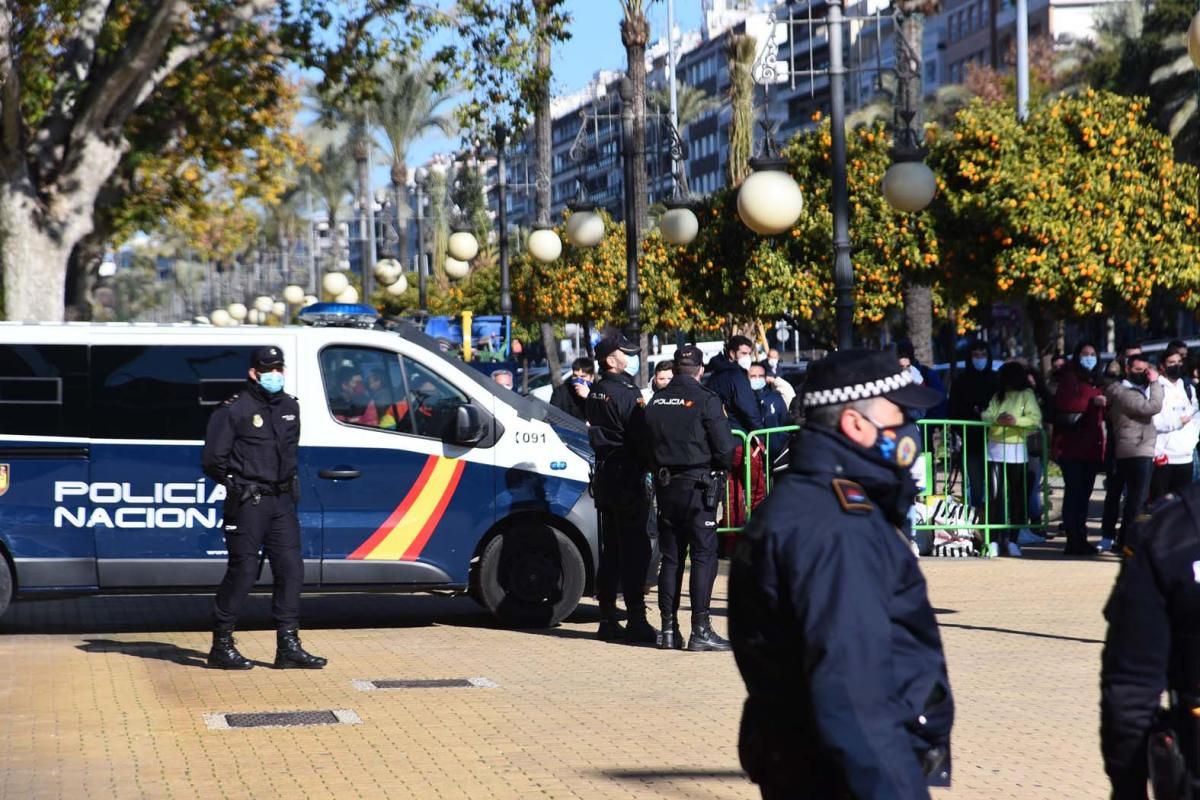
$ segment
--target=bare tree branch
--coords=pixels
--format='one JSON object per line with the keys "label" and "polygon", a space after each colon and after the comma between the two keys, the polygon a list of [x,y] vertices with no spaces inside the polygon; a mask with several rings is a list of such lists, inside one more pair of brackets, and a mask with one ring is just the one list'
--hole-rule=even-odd
{"label": "bare tree branch", "polygon": [[111,0],[89,0],[80,12],[78,24],[74,29],[74,34],[66,44],[63,68],[56,90],[56,95],[67,87],[71,81],[83,82],[86,78],[96,49],[96,41],[105,21]]}
{"label": "bare tree branch", "polygon": [[0,3],[0,160],[7,161],[17,156],[21,148],[20,136],[21,132],[20,109],[20,83],[19,72],[14,62],[14,51],[12,38],[14,33],[11,10],[8,3]]}

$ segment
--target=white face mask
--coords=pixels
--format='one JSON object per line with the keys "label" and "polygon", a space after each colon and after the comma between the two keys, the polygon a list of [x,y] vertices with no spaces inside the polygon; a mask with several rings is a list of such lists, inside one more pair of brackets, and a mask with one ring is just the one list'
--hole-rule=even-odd
{"label": "white face mask", "polygon": [[768,363],[771,368],[774,369],[777,367],[779,362],[778,359],[768,359]]}
{"label": "white face mask", "polygon": [[756,377],[749,380],[752,390],[757,391],[763,390],[766,386],[767,382],[765,378],[760,377]]}
{"label": "white face mask", "polygon": [[738,366],[744,370],[748,370],[752,363],[752,357],[749,355],[745,355],[738,358],[737,361]]}

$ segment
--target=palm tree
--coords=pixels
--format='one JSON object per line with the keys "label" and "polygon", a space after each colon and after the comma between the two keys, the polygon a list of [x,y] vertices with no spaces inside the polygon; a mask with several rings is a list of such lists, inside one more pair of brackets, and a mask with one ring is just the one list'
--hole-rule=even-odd
{"label": "palm tree", "polygon": [[[1188,85],[1188,80],[1176,80],[1186,76],[1190,77],[1195,67],[1187,50],[1186,34],[1182,32],[1163,39],[1163,54],[1169,57],[1174,56],[1172,60],[1155,70],[1150,77],[1150,85],[1161,86],[1167,91],[1161,99],[1164,112],[1169,117],[1168,132],[1171,138],[1176,141],[1178,150],[1179,139],[1190,123],[1200,122],[1196,90]],[[1195,152],[1189,148],[1183,152]],[[1179,90],[1170,91],[1178,85]],[[1191,136],[1195,137],[1197,133],[1193,131]]]}
{"label": "palm tree", "polygon": [[304,173],[312,189],[325,206],[332,245],[331,257],[335,265],[342,257],[338,231],[339,220],[347,198],[354,194],[354,174],[355,164],[351,148],[331,132],[320,128],[310,130],[308,137],[318,152],[315,166],[305,168]]}
{"label": "palm tree", "polygon": [[750,161],[752,154],[754,138],[754,81],[752,72],[756,43],[755,37],[745,34],[736,34],[729,38],[726,49],[730,78],[729,96],[731,108],[731,121],[729,129],[729,155],[727,167],[730,186],[737,187],[750,173]]}
{"label": "palm tree", "polygon": [[426,133],[439,131],[447,136],[455,135],[456,126],[452,112],[443,109],[454,93],[435,88],[433,67],[429,64],[408,68],[393,63],[383,72],[377,96],[372,106],[372,121],[377,128],[377,142],[390,164],[390,178],[397,202],[395,222],[399,238],[399,253],[402,261],[406,255],[407,225],[411,211],[407,199],[408,154],[414,142]]}
{"label": "palm tree", "polygon": [[[677,124],[681,132],[689,125],[720,107],[720,101],[709,95],[703,90],[676,79],[676,90]],[[654,89],[649,98],[657,113],[670,108],[669,88]]]}
{"label": "palm tree", "polygon": [[[645,142],[646,81],[645,52],[650,36],[650,25],[645,12],[652,0],[618,0],[623,12],[623,18],[620,24],[622,42],[626,50],[627,60],[627,73],[632,89],[633,119],[633,153],[644,153],[646,149]],[[638,223],[637,228],[641,230],[648,214],[647,179],[644,159],[635,158],[632,172],[632,185],[625,190],[633,192],[635,217]]]}

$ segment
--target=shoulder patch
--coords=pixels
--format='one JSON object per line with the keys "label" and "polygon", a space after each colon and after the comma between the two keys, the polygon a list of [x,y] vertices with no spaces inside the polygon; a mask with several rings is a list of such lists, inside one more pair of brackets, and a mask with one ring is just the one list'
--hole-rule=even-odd
{"label": "shoulder patch", "polygon": [[240,393],[235,393],[224,401],[223,404],[225,406],[230,406],[234,404],[240,397]]}
{"label": "shoulder patch", "polygon": [[874,509],[874,505],[870,502],[864,488],[856,482],[841,478],[835,478],[832,482],[832,488],[843,510],[848,513],[866,513]]}

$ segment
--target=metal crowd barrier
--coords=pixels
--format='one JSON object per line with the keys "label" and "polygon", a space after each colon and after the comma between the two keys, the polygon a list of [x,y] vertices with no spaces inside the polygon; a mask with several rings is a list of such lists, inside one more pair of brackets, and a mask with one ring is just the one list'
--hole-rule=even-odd
{"label": "metal crowd barrier", "polygon": [[[1002,462],[989,462],[988,455],[992,424],[978,421],[923,419],[918,422],[923,437],[922,462],[924,477],[920,498],[928,519],[914,524],[913,531],[977,532],[982,534],[981,554],[988,554],[994,532],[1044,529],[1048,527],[1049,495],[1048,469],[1049,441],[1044,427],[1002,426],[1024,434],[1026,468],[1020,471],[1020,486],[1010,486],[1008,470],[1002,468]],[[774,479],[773,462],[778,453],[771,453],[771,434],[791,434],[800,427],[793,425],[743,432],[734,429],[733,434],[743,448],[742,462],[733,466],[741,479],[746,521],[752,517],[754,440],[763,446],[765,491],[770,492]],[[997,497],[1007,498],[1010,491],[1019,489],[1025,498],[1026,521],[1012,520],[1007,501],[993,514],[993,491],[998,490]],[[1030,523],[1030,466],[1034,457],[1039,459],[1041,467],[1037,481],[1041,504],[1041,523]],[[726,526],[717,528],[719,533],[739,533],[743,527],[728,524],[734,487],[727,483],[723,519]],[[973,479],[982,482],[982,503],[972,507],[969,484]],[[982,450],[977,454],[967,433],[969,428],[983,428]],[[957,516],[938,520],[936,510],[955,505]],[[1030,457],[1030,438],[1036,438],[1041,444],[1041,456]],[[977,516],[977,508],[982,508],[982,519]],[[956,487],[962,488],[959,496],[954,494]],[[999,443],[1013,446],[1018,443]]]}

